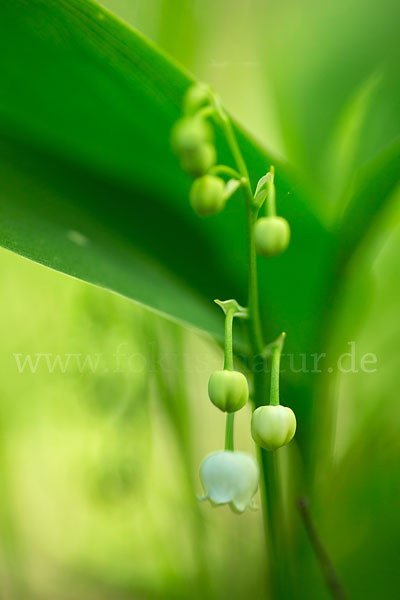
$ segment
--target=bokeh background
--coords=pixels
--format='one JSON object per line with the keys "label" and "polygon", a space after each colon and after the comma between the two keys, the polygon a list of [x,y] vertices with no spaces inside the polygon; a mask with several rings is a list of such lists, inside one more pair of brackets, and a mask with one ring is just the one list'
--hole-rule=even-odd
{"label": "bokeh background", "polygon": [[[265,598],[265,554],[261,511],[237,517],[224,508],[216,510],[195,500],[200,488],[197,473],[202,456],[222,446],[224,417],[207,402],[208,373],[222,364],[222,352],[211,339],[166,321],[127,300],[42,267],[3,250],[0,254],[1,308],[0,349],[0,595],[7,600],[23,599],[232,598]],[[310,201],[326,222],[343,210],[350,175],[395,140],[399,134],[398,26],[399,10],[396,2],[299,2],[151,0],[107,0],[102,4],[150,38],[199,79],[212,83],[233,115],[273,154],[291,163],[310,191]],[[328,353],[348,352],[348,341],[354,341],[357,357],[373,352],[377,358],[376,372],[321,374],[321,401],[332,403],[331,420],[315,424],[315,452],[320,455],[312,507],[317,527],[352,598],[395,598],[400,584],[400,574],[396,566],[400,557],[400,416],[398,376],[400,369],[400,206],[397,192],[371,228],[348,269],[346,282],[335,312],[334,333]],[[299,598],[328,598],[312,552],[299,556],[304,576]],[[239,413],[236,445],[255,453],[249,434],[250,410]]]}

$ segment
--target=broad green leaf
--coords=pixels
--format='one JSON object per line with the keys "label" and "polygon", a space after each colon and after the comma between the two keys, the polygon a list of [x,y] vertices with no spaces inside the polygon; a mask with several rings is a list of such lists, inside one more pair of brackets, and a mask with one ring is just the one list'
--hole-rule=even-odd
{"label": "broad green leaf", "polygon": [[[184,324],[188,324],[220,337],[223,331],[223,318],[212,299],[234,298],[246,306],[247,274],[245,212],[239,193],[235,194],[222,214],[204,220],[194,216],[188,201],[190,182],[170,150],[169,133],[179,113],[183,93],[192,80],[141,36],[94,3],[81,0],[54,2],[20,0],[0,7],[0,70],[3,86],[0,102],[0,125],[2,133],[0,148],[0,245],[54,269],[122,294]],[[341,258],[337,232],[328,232],[311,209],[309,195],[287,167],[273,160],[238,127],[238,134],[253,185],[275,163],[278,209],[291,222],[292,242],[286,253],[270,261],[259,260],[262,317],[267,339],[274,339],[283,329],[288,333],[285,351],[296,356],[321,351],[325,330],[322,325],[326,305],[334,294],[329,279]],[[284,376],[283,389],[287,403],[295,405],[300,425],[299,435],[310,416],[314,375],[292,372]],[[217,130],[218,162],[232,164],[232,157]],[[380,190],[373,208],[377,210],[387,196]],[[357,234],[360,240],[368,220],[367,216]],[[391,168],[389,187],[393,185],[394,172]]]}
{"label": "broad green leaf", "polygon": [[361,172],[355,185],[355,190],[342,217],[338,219],[337,230],[337,250],[335,254],[337,264],[342,270],[363,238],[374,225],[374,221],[385,207],[387,202],[391,200],[393,194],[400,182],[400,142],[391,146]]}
{"label": "broad green leaf", "polygon": [[[232,198],[225,213],[203,221],[194,216],[188,202],[190,180],[181,170],[169,147],[169,131],[180,113],[182,95],[191,80],[142,37],[94,3],[81,0],[54,2],[19,0],[0,9],[0,37],[2,92],[0,103],[1,148],[0,242],[3,246],[50,267],[132,298],[166,315],[219,336],[222,331],[222,318],[212,299],[234,297],[246,304],[246,259],[245,214],[239,194]],[[303,242],[310,238],[319,248],[323,247],[324,229],[307,207],[307,200],[297,186],[293,187],[286,169],[276,164],[281,211],[293,219],[293,244],[287,256],[276,261],[277,271],[261,263],[261,286],[264,297],[269,294],[279,306],[278,317],[289,309],[288,299],[299,284],[305,291],[290,314],[292,342],[299,347],[307,336],[301,311],[309,310],[324,251],[320,252],[305,280],[301,267],[316,250]],[[240,139],[254,184],[268,169],[272,160],[242,133]],[[233,162],[218,132],[219,162]],[[271,335],[282,328],[278,318]]]}

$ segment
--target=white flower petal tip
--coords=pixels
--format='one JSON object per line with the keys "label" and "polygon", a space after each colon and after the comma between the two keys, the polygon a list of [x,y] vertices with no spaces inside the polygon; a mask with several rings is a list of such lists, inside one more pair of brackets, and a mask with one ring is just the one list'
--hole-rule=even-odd
{"label": "white flower petal tip", "polygon": [[258,489],[259,479],[259,470],[257,462],[253,456],[244,452],[223,450],[211,454],[204,459],[200,468],[200,478],[206,494],[198,499],[203,500],[209,500],[212,506],[219,506],[228,504],[233,512],[240,514],[248,508],[255,511],[255,506],[252,501],[252,499]]}

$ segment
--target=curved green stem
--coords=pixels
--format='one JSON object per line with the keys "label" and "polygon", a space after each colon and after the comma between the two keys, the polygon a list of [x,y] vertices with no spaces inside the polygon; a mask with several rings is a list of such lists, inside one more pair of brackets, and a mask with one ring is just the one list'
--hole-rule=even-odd
{"label": "curved green stem", "polygon": [[215,115],[215,107],[211,105],[207,105],[197,111],[196,117],[204,119],[211,117]]}
{"label": "curved green stem", "polygon": [[272,351],[271,377],[270,396],[270,404],[274,406],[279,405],[279,390],[280,368],[280,363],[282,350],[285,337],[285,334],[283,333],[274,344]]}
{"label": "curved green stem", "polygon": [[216,175],[223,174],[235,179],[240,179],[241,175],[234,169],[228,166],[224,165],[217,165],[213,167],[208,171],[209,174]]}
{"label": "curved green stem", "polygon": [[247,198],[246,206],[247,218],[248,257],[248,312],[252,350],[254,355],[261,355],[264,346],[259,306],[258,278],[257,273],[257,261],[254,237],[254,226],[258,210],[253,207]]}
{"label": "curved green stem", "polygon": [[235,311],[232,309],[226,313],[225,320],[225,325],[224,348],[224,369],[232,371],[233,369],[233,320]]}
{"label": "curved green stem", "polygon": [[254,239],[254,225],[258,213],[258,209],[254,204],[253,192],[252,192],[248,170],[237,141],[230,119],[217,99],[215,101],[216,111],[219,117],[228,144],[242,180],[242,188],[246,203],[247,221],[248,253],[249,268],[248,271],[248,304],[250,331],[253,352],[257,354],[262,352],[263,346],[263,341],[259,307],[258,283],[257,272],[257,263]]}
{"label": "curved green stem", "polygon": [[[224,369],[227,370],[233,371],[233,321],[235,310],[231,309],[226,312],[225,319],[225,330],[224,353]],[[227,413],[226,419],[225,442],[225,450],[234,451],[234,413]]]}
{"label": "curved green stem", "polygon": [[234,413],[227,413],[226,418],[225,441],[225,450],[232,451],[234,450]]}
{"label": "curved green stem", "polygon": [[266,200],[266,216],[276,216],[276,194],[274,180],[274,175],[275,171],[273,166],[270,166],[271,179],[268,183],[268,192]]}
{"label": "curved green stem", "polygon": [[270,405],[276,406],[279,405],[279,386],[280,366],[280,362],[281,352],[279,347],[275,347],[272,354],[271,375],[270,400]]}
{"label": "curved green stem", "polygon": [[[249,176],[246,163],[245,163],[236,138],[230,119],[217,98],[215,100],[215,108],[221,123],[227,141],[240,174],[249,182]],[[253,197],[249,183],[251,199],[252,201]]]}

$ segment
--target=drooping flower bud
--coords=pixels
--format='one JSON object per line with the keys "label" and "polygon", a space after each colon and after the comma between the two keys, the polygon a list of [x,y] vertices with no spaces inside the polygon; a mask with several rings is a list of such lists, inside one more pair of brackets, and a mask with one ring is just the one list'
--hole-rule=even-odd
{"label": "drooping flower bud", "polygon": [[225,189],[225,182],[221,178],[211,175],[205,175],[195,180],[191,188],[190,195],[190,202],[194,211],[201,216],[207,216],[218,213],[223,210],[225,203],[224,191]]}
{"label": "drooping flower bud", "polygon": [[189,115],[194,114],[207,103],[210,99],[210,90],[208,86],[203,83],[198,83],[189,87],[184,96],[183,103],[184,112]]}
{"label": "drooping flower bud", "polygon": [[228,504],[234,512],[242,513],[248,507],[253,509],[252,499],[258,489],[259,477],[259,470],[257,462],[253,456],[244,452],[223,450],[213,453],[205,458],[200,468],[200,478],[206,495],[200,500],[209,500],[213,506],[217,506]]}
{"label": "drooping flower bud", "polygon": [[240,409],[247,403],[249,395],[248,385],[246,377],[239,371],[220,370],[212,373],[209,380],[208,387],[209,398],[214,405],[221,410],[227,412],[234,412]]}
{"label": "drooping flower bud", "polygon": [[296,427],[296,418],[293,411],[288,407],[280,405],[266,405],[256,409],[252,415],[251,428],[252,437],[256,443],[266,450],[274,450],[289,443],[295,435]]}
{"label": "drooping flower bud", "polygon": [[213,132],[209,122],[201,118],[194,116],[196,117],[184,117],[178,120],[172,128],[171,137],[171,143],[174,150],[178,156],[182,157],[188,152],[193,152],[205,143],[212,141],[213,137]]}
{"label": "drooping flower bud", "polygon": [[215,147],[212,143],[205,142],[196,147],[191,150],[188,150],[181,154],[181,166],[187,173],[194,177],[199,177],[203,175],[215,164],[217,156]]}
{"label": "drooping flower bud", "polygon": [[261,256],[268,257],[272,257],[280,254],[285,251],[289,244],[290,238],[290,226],[286,219],[278,216],[261,217],[256,223],[254,232],[255,238],[255,244],[257,253]]}

